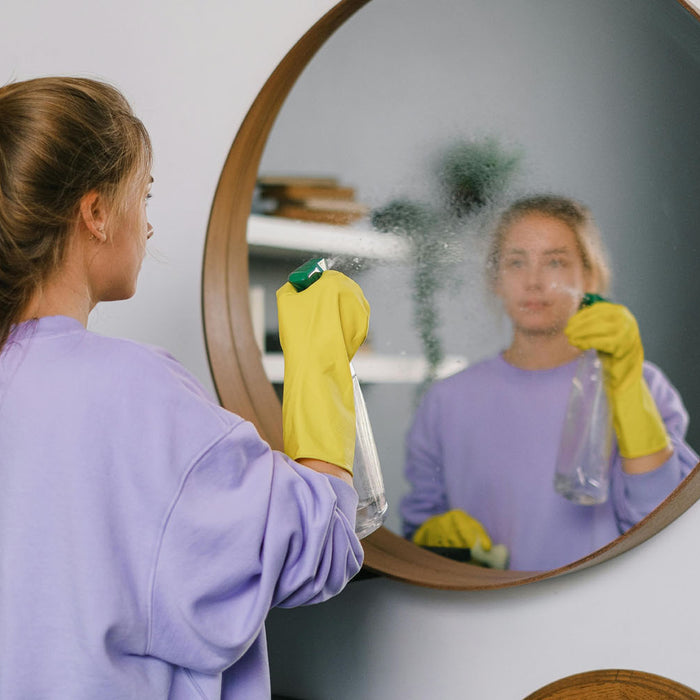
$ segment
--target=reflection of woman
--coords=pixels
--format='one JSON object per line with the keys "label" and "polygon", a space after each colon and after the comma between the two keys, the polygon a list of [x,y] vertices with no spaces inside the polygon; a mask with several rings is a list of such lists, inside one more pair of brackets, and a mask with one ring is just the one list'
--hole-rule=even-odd
{"label": "reflection of woman", "polygon": [[[286,322],[282,342],[295,350],[286,368],[315,399],[298,415],[284,414],[285,444],[293,437],[294,457],[304,458],[304,465],[268,448],[251,424],[218,406],[178,363],[162,351],[124,340],[102,337],[85,329],[89,313],[97,302],[131,297],[152,228],[147,220],[151,155],[149,137],[120,94],[102,83],[82,79],[46,78],[0,87],[0,620],[0,696],[4,698],[270,698],[263,623],[269,609],[320,601],[338,592],[360,567],[363,552],[353,530],[357,501],[350,475],[355,431],[348,361],[367,331],[368,309],[358,287],[338,273],[323,276],[310,295],[280,289],[280,318]],[[326,321],[322,343],[303,321],[317,314]],[[314,375],[323,355],[325,376]]]}
{"label": "reflection of woman", "polygon": [[[554,568],[581,558],[618,536],[656,507],[697,463],[698,457],[684,441],[688,418],[678,394],[658,368],[644,360],[636,321],[625,307],[603,301],[577,312],[584,292],[604,293],[608,280],[608,270],[597,233],[587,210],[575,201],[546,194],[517,201],[502,216],[493,234],[488,263],[489,282],[513,323],[512,343],[505,351],[432,386],[423,399],[408,437],[406,474],[413,487],[401,506],[405,535],[424,545],[470,546],[475,538],[489,546],[477,523],[482,523],[493,541],[506,544],[511,554],[511,569],[535,570]],[[554,468],[570,387],[581,350],[593,347],[601,353],[617,441],[611,476],[610,498],[602,505],[582,507],[566,500],[552,489]]]}

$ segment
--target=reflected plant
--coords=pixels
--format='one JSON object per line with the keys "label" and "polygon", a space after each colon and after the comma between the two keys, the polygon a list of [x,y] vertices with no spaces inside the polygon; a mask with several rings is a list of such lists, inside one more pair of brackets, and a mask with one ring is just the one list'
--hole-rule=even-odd
{"label": "reflected plant", "polygon": [[506,151],[493,136],[480,140],[460,141],[453,144],[442,153],[438,160],[437,175],[446,208],[451,215],[457,218],[464,218],[472,216],[483,208],[491,204],[493,200],[507,188],[520,163],[521,157],[520,152]]}
{"label": "reflected plant", "polygon": [[444,358],[443,344],[439,334],[440,316],[437,298],[447,278],[448,268],[454,264],[455,255],[450,254],[470,230],[469,222],[487,207],[492,206],[507,189],[520,164],[520,153],[505,151],[493,137],[480,140],[459,141],[452,144],[436,158],[436,172],[439,188],[439,202],[437,206],[404,198],[396,199],[372,212],[371,221],[376,230],[405,237],[410,243],[413,266],[412,287],[413,321],[420,338],[427,365],[427,372],[423,383],[419,388],[419,395],[436,379],[438,367]]}
{"label": "reflected plant", "polygon": [[427,363],[430,381],[434,380],[436,369],[443,359],[444,355],[438,332],[439,325],[438,306],[436,302],[436,296],[441,286],[441,277],[439,268],[444,260],[441,237],[433,234],[442,224],[438,210],[426,204],[405,199],[397,199],[372,213],[372,224],[379,231],[393,233],[407,238],[411,245],[411,255],[414,267],[413,271],[411,295],[413,304],[414,325],[419,334]]}

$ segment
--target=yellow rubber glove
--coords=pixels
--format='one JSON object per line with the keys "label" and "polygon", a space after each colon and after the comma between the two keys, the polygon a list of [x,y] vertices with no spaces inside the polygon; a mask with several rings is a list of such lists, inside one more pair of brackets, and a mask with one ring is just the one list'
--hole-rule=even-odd
{"label": "yellow rubber glove", "polygon": [[569,319],[565,332],[571,344],[583,350],[594,348],[598,350],[604,369],[606,391],[610,402],[620,453],[624,458],[634,458],[648,455],[661,451],[669,445],[669,439],[662,419],[643,377],[643,348],[636,319],[626,307],[608,302],[599,302],[577,312]]}
{"label": "yellow rubber glove", "polygon": [[460,509],[454,509],[445,513],[431,517],[427,520],[417,529],[412,538],[413,542],[417,545],[439,547],[459,547],[472,549],[477,546],[487,552],[491,550],[492,544],[490,537],[480,522]]}
{"label": "yellow rubber glove", "polygon": [[353,386],[349,365],[351,359],[366,337],[369,323],[369,306],[359,286],[343,274],[331,270],[324,272],[318,280],[299,293],[289,282],[277,291],[277,298],[280,339],[284,355],[283,430],[285,452],[294,459],[311,458],[329,462],[345,469],[352,474],[355,440],[355,419]]}

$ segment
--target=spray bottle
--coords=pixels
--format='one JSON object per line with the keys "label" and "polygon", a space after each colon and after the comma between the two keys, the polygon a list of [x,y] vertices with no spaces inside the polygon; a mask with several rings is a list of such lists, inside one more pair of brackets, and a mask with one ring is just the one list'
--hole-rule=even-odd
{"label": "spray bottle", "polygon": [[[580,358],[570,391],[556,465],[554,480],[555,490],[569,500],[582,505],[595,505],[607,501],[609,487],[609,474],[612,450],[612,421],[608,400],[605,392],[602,363],[596,349],[585,350]],[[598,295],[585,294],[580,309],[605,300]]]}
{"label": "spray bottle", "polygon": [[[382,475],[377,450],[360,384],[351,362],[350,367],[353,384],[356,421],[356,437],[353,470],[353,484],[359,498],[355,530],[358,537],[363,539],[381,526],[386,516],[387,506]],[[333,261],[322,258],[313,258],[292,272],[288,279],[297,291],[302,291],[318,280],[324,271],[332,267]]]}

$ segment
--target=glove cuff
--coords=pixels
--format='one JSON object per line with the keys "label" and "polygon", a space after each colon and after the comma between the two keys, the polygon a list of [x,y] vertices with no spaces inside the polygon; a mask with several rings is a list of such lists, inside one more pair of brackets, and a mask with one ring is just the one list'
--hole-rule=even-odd
{"label": "glove cuff", "polygon": [[614,427],[617,437],[619,449],[621,456],[629,459],[645,456],[659,452],[667,447],[670,443],[666,429],[655,402],[644,379],[642,378],[625,389],[614,393],[610,397]]}

